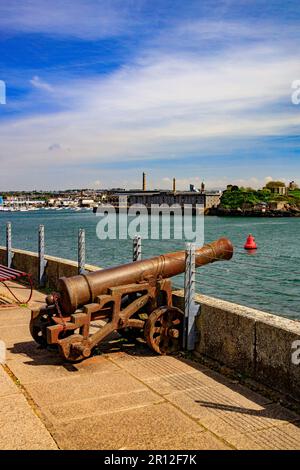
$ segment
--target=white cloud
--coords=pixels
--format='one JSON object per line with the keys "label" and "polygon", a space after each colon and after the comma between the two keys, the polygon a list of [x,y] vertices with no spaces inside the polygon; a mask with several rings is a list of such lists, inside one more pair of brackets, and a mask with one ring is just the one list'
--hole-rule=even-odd
{"label": "white cloud", "polygon": [[[300,116],[290,102],[291,81],[300,76],[299,60],[290,48],[283,49],[262,44],[255,47],[233,47],[215,55],[191,53],[184,50],[175,50],[167,54],[163,51],[164,47],[146,50],[123,68],[109,74],[90,77],[85,80],[50,81],[34,76],[30,83],[38,89],[42,99],[51,92],[59,103],[65,103],[65,110],[60,112],[46,112],[1,123],[0,132],[1,150],[0,161],[3,175],[13,165],[28,172],[41,171],[54,164],[58,168],[68,167],[70,172],[76,172],[77,165],[135,161],[141,166],[143,160],[163,158],[181,158],[185,155],[206,155],[214,161],[211,155],[223,153],[239,139],[274,135],[299,134]],[[283,102],[283,109],[277,106]]]}
{"label": "white cloud", "polygon": [[34,76],[30,81],[31,85],[35,88],[50,92],[52,92],[54,89],[55,88],[48,83],[44,81],[38,76]]}
{"label": "white cloud", "polygon": [[[278,180],[278,178],[274,178],[270,176],[268,176],[264,178],[264,181],[266,185],[269,182],[276,180]],[[280,177],[280,181],[286,183],[284,184],[288,184],[289,182],[286,178],[282,177]]]}
{"label": "white cloud", "polygon": [[1,27],[3,31],[7,31],[18,34],[23,33],[44,33],[57,36],[69,36],[87,40],[101,38],[111,37],[121,33],[133,24],[128,10],[121,1],[99,0],[96,2],[92,0],[51,0],[51,2],[47,0],[11,0],[8,2],[1,2],[0,7]]}
{"label": "white cloud", "polygon": [[91,185],[92,188],[100,188],[102,187],[103,189],[103,186],[100,180],[95,180],[97,181],[93,181]]}
{"label": "white cloud", "polygon": [[[262,188],[266,183],[266,178],[263,177],[259,178],[256,177],[242,178],[231,177],[229,173],[228,175],[218,178],[214,178],[210,177],[208,179],[197,176],[185,178],[176,178],[176,188],[179,190],[185,190],[189,189],[190,184],[193,184],[196,188],[200,188],[203,181],[204,181],[206,190],[217,190],[226,188],[227,184],[232,184],[236,185],[240,187],[251,187],[255,189]],[[172,189],[172,179],[166,177],[161,179],[160,187],[163,189]]]}
{"label": "white cloud", "polygon": [[[69,110],[63,112],[38,115],[3,124],[0,130],[3,155],[14,155],[17,160],[26,160],[32,165],[45,154],[52,143],[59,142],[62,148],[71,148],[71,154],[67,157],[70,164],[84,158],[90,161],[107,162],[120,159],[155,158],[160,155],[182,155],[182,146],[188,151],[205,148],[209,139],[215,138],[214,145],[218,146],[218,139],[290,133],[291,127],[300,125],[300,114],[287,111],[278,113],[269,106],[275,106],[280,99],[288,101],[290,80],[300,72],[297,57],[279,57],[270,54],[267,60],[262,60],[260,50],[237,51],[234,57],[203,59],[179,57],[160,57],[146,64],[129,66],[107,77],[85,82],[57,84],[49,84],[34,76],[34,82],[41,92],[55,89],[55,98],[60,101],[68,100]],[[15,140],[16,134],[23,145],[18,147]]]}
{"label": "white cloud", "polygon": [[273,180],[272,176],[266,176],[265,179],[265,184],[266,184],[271,181],[273,181]]}

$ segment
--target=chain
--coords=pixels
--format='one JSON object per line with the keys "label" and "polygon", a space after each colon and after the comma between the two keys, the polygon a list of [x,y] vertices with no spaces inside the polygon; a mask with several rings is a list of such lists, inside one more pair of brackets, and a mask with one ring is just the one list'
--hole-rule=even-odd
{"label": "chain", "polygon": [[62,322],[63,326],[63,330],[67,329],[66,328],[66,323],[62,314],[59,304],[59,294],[55,292],[53,292],[53,298],[56,309],[59,316]]}

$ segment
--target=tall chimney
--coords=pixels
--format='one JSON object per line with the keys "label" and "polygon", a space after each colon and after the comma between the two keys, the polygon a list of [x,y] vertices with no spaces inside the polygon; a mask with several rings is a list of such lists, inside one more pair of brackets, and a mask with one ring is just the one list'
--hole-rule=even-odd
{"label": "tall chimney", "polygon": [[173,192],[176,192],[176,178],[173,178]]}
{"label": "tall chimney", "polygon": [[143,191],[146,191],[146,175],[143,171],[143,184],[142,182]]}

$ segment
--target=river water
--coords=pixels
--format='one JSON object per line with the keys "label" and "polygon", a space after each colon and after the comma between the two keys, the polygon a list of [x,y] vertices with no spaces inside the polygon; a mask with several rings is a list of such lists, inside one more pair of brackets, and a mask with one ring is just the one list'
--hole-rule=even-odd
{"label": "river water", "polygon": [[[218,217],[207,216],[205,220],[205,241],[209,242],[224,236],[229,238],[235,246],[234,258],[228,262],[219,262],[197,269],[197,291],[209,295],[263,310],[293,319],[300,319],[300,246],[299,242],[300,226],[300,218],[264,218]],[[104,267],[130,262],[132,258],[132,240],[99,240],[96,234],[96,228],[99,218],[89,210],[75,211],[65,209],[61,210],[39,210],[30,212],[0,213],[0,244],[5,245],[5,222],[12,221],[13,247],[37,252],[38,224],[44,224],[46,237],[46,254],[76,260],[77,256],[77,236],[79,227],[86,230],[86,262]],[[185,242],[181,240],[143,240],[143,258],[172,251],[184,249]],[[259,250],[250,254],[242,248],[249,233],[255,235]],[[182,286],[184,276],[177,276],[173,281],[178,286]]]}

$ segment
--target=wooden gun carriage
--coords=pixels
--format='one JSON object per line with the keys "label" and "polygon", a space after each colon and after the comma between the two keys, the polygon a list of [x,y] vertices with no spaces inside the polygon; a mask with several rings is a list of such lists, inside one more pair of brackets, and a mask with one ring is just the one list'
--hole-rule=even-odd
{"label": "wooden gun carriage", "polygon": [[[72,362],[79,361],[90,356],[94,348],[115,331],[125,335],[129,332],[142,331],[147,344],[159,354],[167,354],[177,351],[181,346],[184,315],[182,311],[172,305],[172,284],[170,278],[185,271],[185,252],[181,251],[158,256],[124,265],[66,278],[59,278],[57,291],[46,297],[46,304],[42,308],[32,311],[30,326],[31,333],[36,342],[44,346],[57,344],[63,358]],[[195,262],[196,268],[219,260],[229,260],[233,254],[232,243],[224,237],[195,251]],[[93,321],[103,320],[103,326],[91,334],[91,328]]]}

